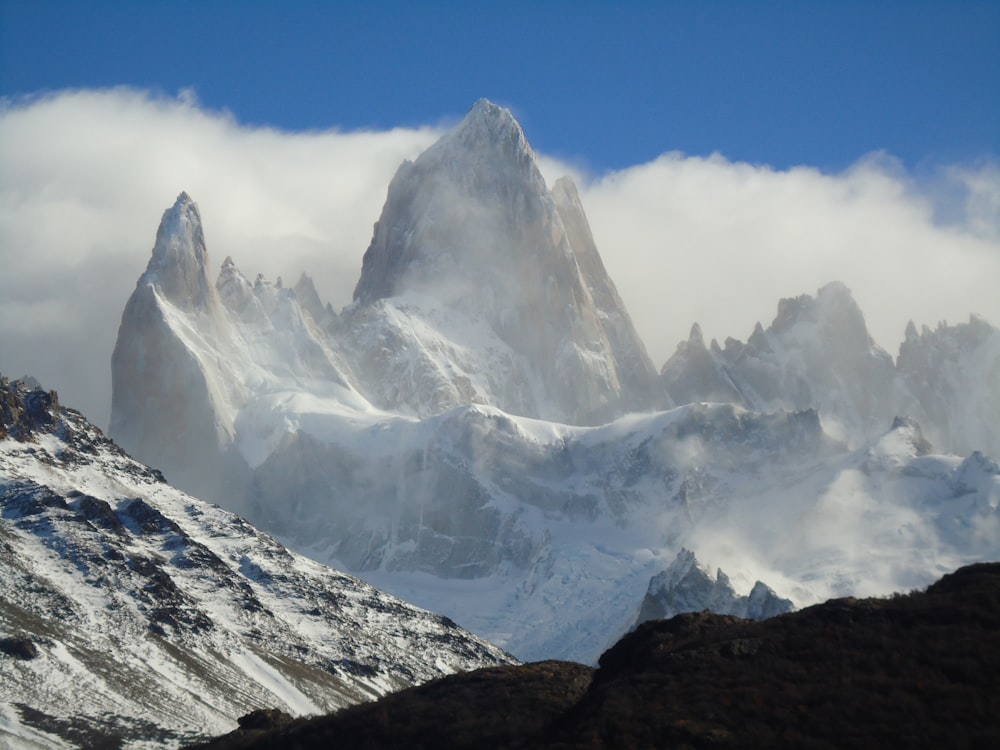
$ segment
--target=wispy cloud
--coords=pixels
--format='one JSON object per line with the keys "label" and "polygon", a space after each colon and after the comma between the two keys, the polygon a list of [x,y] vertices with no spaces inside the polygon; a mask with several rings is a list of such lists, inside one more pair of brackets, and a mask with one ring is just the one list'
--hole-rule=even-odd
{"label": "wispy cloud", "polygon": [[[314,277],[320,294],[338,308],[348,303],[392,174],[404,158],[413,158],[441,134],[436,128],[347,133],[332,131],[293,134],[243,126],[226,113],[205,111],[189,91],[171,99],[129,89],[65,92],[2,105],[0,122],[0,371],[13,376],[31,372],[100,424],[107,423],[110,400],[109,364],[122,308],[149,256],[160,215],[186,189],[201,206],[210,256],[217,266],[229,254],[246,274],[293,281],[303,269]],[[779,297],[810,292],[836,278],[852,287],[878,342],[893,351],[908,319],[932,325],[943,319],[958,323],[974,311],[1000,324],[1000,198],[1000,173],[995,165],[961,165],[918,179],[884,155],[866,156],[844,174],[827,175],[806,166],[788,171],[669,153],[652,162],[604,176],[579,179],[582,198],[604,259],[657,365],[663,362],[696,319],[709,337],[747,336],[756,320],[771,321]],[[558,177],[560,164],[543,158],[546,177]]]}

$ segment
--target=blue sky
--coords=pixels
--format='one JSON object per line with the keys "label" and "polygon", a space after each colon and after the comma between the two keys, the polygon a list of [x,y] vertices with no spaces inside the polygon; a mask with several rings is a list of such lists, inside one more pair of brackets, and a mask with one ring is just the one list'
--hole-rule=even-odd
{"label": "blue sky", "polygon": [[598,173],[641,163],[673,150],[783,168],[802,163],[839,171],[870,151],[887,151],[909,167],[974,160],[1000,153],[1000,2],[632,2],[363,2],[69,2],[2,0],[0,15],[0,95],[10,97],[50,90],[130,85],[172,96],[191,87],[205,108],[229,111],[241,124],[270,125],[283,130],[383,128],[448,122],[483,95],[514,110],[536,148]]}

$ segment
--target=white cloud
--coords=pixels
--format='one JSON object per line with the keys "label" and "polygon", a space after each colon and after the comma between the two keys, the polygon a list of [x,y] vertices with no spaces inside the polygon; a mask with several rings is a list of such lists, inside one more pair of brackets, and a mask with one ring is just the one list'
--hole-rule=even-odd
{"label": "white cloud", "polygon": [[29,372],[60,392],[63,402],[81,409],[101,426],[108,423],[110,404],[110,359],[123,306],[148,260],[160,218],[182,189],[189,191],[201,208],[210,257],[217,266],[230,254],[246,275],[282,276],[292,284],[303,269],[313,275],[321,294],[338,306],[348,303],[390,179],[403,158],[413,158],[440,135],[434,129],[290,134],[267,129],[240,127],[228,114],[202,111],[189,91],[174,99],[158,98],[137,90],[65,92],[26,102],[8,103],[0,116],[0,371],[13,378]]}
{"label": "white cloud", "polygon": [[[964,322],[973,311],[1000,325],[1000,242],[997,231],[1000,215],[996,199],[1000,176],[995,168],[961,172],[961,184],[944,193],[938,180],[923,186],[889,158],[872,154],[842,174],[828,175],[804,166],[786,171],[725,161],[722,157],[694,158],[668,153],[653,162],[610,175],[591,184],[582,195],[597,243],[656,363],[661,364],[697,320],[708,337],[746,339],[758,319],[766,326],[773,319],[779,298],[811,293],[830,280],[841,280],[850,287],[865,314],[875,341],[895,354],[907,321],[934,326],[940,321]],[[952,224],[936,222],[938,204],[958,196],[965,208]]]}
{"label": "white cloud", "polygon": [[[402,159],[414,157],[440,134],[435,128],[346,133],[332,131],[294,134],[242,126],[227,114],[204,111],[189,91],[174,99],[125,90],[65,92],[5,106],[0,113],[0,367],[6,375],[34,374],[97,422],[107,424],[110,399],[110,357],[122,308],[148,258],[161,214],[186,189],[201,206],[210,256],[217,266],[230,254],[246,275],[283,276],[289,284],[305,269],[315,278],[320,294],[338,308],[348,303],[390,179]],[[806,167],[783,171],[669,153],[652,162],[581,183],[582,198],[605,262],[658,366],[697,319],[708,336],[746,338],[756,320],[771,321],[779,297],[810,293],[827,281],[841,279],[853,289],[878,342],[893,351],[909,318],[932,325],[942,318],[957,323],[975,311],[1000,324],[1000,298],[995,289],[1000,273],[1000,172],[994,167],[955,167],[923,185],[886,157],[868,157],[843,174],[827,175]],[[560,164],[543,158],[546,177],[557,176]]]}

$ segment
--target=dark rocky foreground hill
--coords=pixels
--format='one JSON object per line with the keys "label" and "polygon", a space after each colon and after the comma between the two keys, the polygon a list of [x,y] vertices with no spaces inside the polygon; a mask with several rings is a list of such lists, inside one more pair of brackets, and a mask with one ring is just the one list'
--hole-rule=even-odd
{"label": "dark rocky foreground hill", "polygon": [[270,729],[240,730],[201,748],[488,748],[855,747],[1000,747],[1000,563],[983,563],[959,569],[922,592],[885,599],[839,599],[762,622],[703,613],[644,623],[603,655],[598,670],[567,662],[547,662],[487,669],[448,677],[328,716],[286,722]]}

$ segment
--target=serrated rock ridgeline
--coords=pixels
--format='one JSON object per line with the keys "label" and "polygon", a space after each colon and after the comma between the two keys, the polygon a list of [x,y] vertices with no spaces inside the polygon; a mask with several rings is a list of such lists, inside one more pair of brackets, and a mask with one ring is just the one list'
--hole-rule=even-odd
{"label": "serrated rock ridgeline", "polygon": [[855,446],[878,436],[897,415],[916,418],[933,446],[945,452],[963,454],[978,450],[994,455],[1000,454],[1000,431],[996,428],[1000,414],[1000,330],[974,315],[968,323],[951,326],[942,323],[934,330],[909,324],[896,360],[871,339],[862,312],[847,287],[835,281],[819,289],[816,294],[779,300],[777,315],[766,330],[759,322],[745,343],[729,337],[721,348],[715,340],[706,345],[698,325],[661,369],[660,381],[674,403],[713,401],[735,403],[757,410],[817,408],[829,430]]}
{"label": "serrated rock ridgeline", "polygon": [[792,611],[794,606],[791,600],[780,597],[765,583],[757,580],[748,595],[738,595],[724,572],[719,568],[714,575],[703,569],[694,554],[683,548],[669,567],[652,578],[642,603],[636,625],[649,620],[668,619],[678,614],[707,611],[722,615],[733,615],[743,618],[759,620]]}

